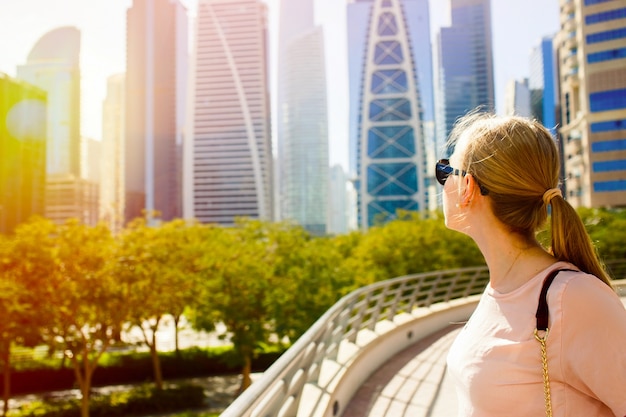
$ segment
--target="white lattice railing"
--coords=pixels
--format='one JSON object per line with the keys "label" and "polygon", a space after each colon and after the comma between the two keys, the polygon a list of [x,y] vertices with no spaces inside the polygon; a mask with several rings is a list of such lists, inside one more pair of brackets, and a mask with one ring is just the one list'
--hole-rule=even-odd
{"label": "white lattice railing", "polygon": [[[488,271],[485,266],[461,269],[411,275],[380,282],[361,288],[345,296],[334,305],[269,368],[222,413],[220,417],[303,417],[340,415],[340,406],[333,392],[345,377],[346,371],[365,350],[371,348],[375,339],[389,337],[389,329],[399,327],[398,323],[417,322],[417,326],[430,315],[469,306],[459,314],[469,315],[478,298],[469,296],[481,293],[488,281]],[[608,264],[614,278],[626,277],[626,260]],[[626,280],[614,282],[621,296],[626,296]],[[439,320],[440,324],[455,316],[448,315]],[[413,331],[405,331],[411,339]],[[420,339],[416,339],[403,343],[415,343]],[[426,325],[430,330],[434,329],[432,325]]]}

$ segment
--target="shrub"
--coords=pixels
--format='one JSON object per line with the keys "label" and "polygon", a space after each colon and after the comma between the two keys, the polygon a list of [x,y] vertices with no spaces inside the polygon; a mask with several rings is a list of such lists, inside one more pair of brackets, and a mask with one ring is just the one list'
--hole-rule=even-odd
{"label": "shrub", "polygon": [[[203,388],[196,385],[185,384],[160,390],[150,385],[142,385],[129,391],[115,392],[108,395],[96,395],[91,398],[90,405],[90,417],[111,417],[136,416],[157,413],[171,412],[178,410],[198,408],[203,407],[205,398]],[[9,413],[9,417],[80,417],[80,400],[76,399],[68,400],[53,400],[32,402],[20,408]]]}
{"label": "shrub", "polygon": [[[161,360],[164,379],[174,379],[217,375],[236,374],[240,372],[240,367],[236,365],[228,358],[232,356],[232,347],[193,348],[182,350],[177,354],[173,352],[159,353]],[[93,386],[101,386],[144,383],[153,381],[153,370],[151,360],[148,352],[105,353],[93,377]],[[52,369],[45,365],[38,369],[31,365],[30,369],[25,369],[11,372],[11,391],[12,395],[29,394],[50,391],[71,389],[75,387],[75,377],[72,369],[68,368]],[[259,354],[253,361],[253,372],[261,372],[268,368],[283,352],[279,350],[270,351],[268,347],[265,352]],[[0,378],[0,390],[3,389],[3,382]]]}

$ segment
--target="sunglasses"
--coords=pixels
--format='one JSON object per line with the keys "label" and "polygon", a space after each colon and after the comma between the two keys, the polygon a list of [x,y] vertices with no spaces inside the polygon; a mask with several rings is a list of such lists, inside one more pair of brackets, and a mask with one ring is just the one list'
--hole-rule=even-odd
{"label": "sunglasses", "polygon": [[[468,173],[466,171],[457,169],[450,166],[449,159],[441,159],[436,162],[435,175],[438,182],[443,186],[450,175],[457,175],[464,176]],[[476,181],[478,183],[481,195],[486,195],[489,193],[488,189],[481,185]]]}
{"label": "sunglasses", "polygon": [[464,176],[468,173],[463,170],[456,169],[450,166],[449,159],[440,159],[436,164],[436,168],[435,172],[437,181],[443,186],[450,175],[457,175]]}

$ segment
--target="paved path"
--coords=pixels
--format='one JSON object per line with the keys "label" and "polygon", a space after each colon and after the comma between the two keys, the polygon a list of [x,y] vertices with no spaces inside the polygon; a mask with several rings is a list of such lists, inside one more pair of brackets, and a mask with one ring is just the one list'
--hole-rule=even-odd
{"label": "paved path", "polygon": [[411,346],[395,356],[368,379],[357,392],[344,412],[343,417],[379,417],[383,416],[406,417],[446,417],[456,415],[457,408],[456,395],[446,375],[446,357],[450,346],[462,326],[454,325],[432,335]]}
{"label": "paved path", "polygon": [[[448,417],[457,415],[457,402],[455,390],[446,371],[446,357],[451,344],[461,328],[461,325],[451,325],[411,346],[392,358],[373,374],[357,391],[343,415],[345,417]],[[626,307],[626,297],[621,297],[624,304]]]}

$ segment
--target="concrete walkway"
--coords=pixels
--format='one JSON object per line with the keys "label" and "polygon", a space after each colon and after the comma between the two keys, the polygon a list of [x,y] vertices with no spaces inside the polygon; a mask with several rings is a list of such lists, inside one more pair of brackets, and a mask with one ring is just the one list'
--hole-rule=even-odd
{"label": "concrete walkway", "polygon": [[424,339],[401,352],[373,374],[359,389],[344,412],[343,417],[379,417],[383,416],[406,417],[448,417],[457,415],[457,403],[455,391],[447,377],[446,366],[446,357],[450,346],[460,329],[461,325],[453,325]]}

